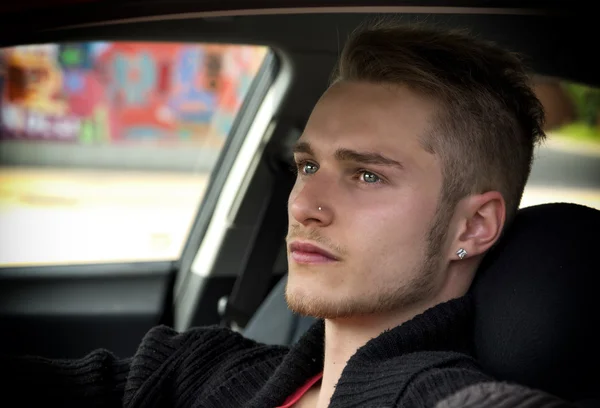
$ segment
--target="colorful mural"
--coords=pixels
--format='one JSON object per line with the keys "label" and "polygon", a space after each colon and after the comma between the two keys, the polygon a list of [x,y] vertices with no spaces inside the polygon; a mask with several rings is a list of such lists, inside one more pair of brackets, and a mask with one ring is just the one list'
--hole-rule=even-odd
{"label": "colorful mural", "polygon": [[267,52],[266,47],[230,45],[173,43],[91,42],[87,43],[56,44],[14,47],[0,50],[0,137],[4,139],[43,140],[93,144],[166,143],[196,143],[220,145],[229,133],[234,119]]}

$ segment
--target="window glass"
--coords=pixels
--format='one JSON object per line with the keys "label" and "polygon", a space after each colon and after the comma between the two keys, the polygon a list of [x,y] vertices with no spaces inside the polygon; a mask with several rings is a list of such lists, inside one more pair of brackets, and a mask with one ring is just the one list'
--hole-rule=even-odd
{"label": "window glass", "polygon": [[536,92],[544,106],[547,118],[546,126],[547,140],[537,151],[529,183],[525,190],[521,207],[550,202],[572,202],[600,209],[600,89],[585,85],[552,78],[537,78],[535,87]]}
{"label": "window glass", "polygon": [[0,266],[11,266],[171,260],[179,257],[206,188],[209,177],[251,84],[269,49],[256,46],[176,43],[88,42],[23,46],[0,49]]}

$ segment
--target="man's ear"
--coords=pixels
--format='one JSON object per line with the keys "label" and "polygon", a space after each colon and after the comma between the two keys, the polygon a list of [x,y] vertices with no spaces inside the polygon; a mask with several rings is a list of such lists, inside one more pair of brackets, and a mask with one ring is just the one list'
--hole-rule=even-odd
{"label": "man's ear", "polygon": [[459,213],[460,219],[453,244],[451,248],[452,252],[450,256],[452,260],[461,259],[457,252],[461,249],[467,252],[464,258],[468,258],[483,254],[493,246],[500,236],[505,222],[506,214],[506,204],[500,192],[495,191],[492,191],[481,194],[469,196],[459,202]]}

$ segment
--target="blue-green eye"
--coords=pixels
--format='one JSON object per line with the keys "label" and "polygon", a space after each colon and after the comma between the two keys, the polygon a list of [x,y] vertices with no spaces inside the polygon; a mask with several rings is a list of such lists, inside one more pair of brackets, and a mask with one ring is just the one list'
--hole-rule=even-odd
{"label": "blue-green eye", "polygon": [[375,183],[380,182],[381,178],[375,174],[367,171],[362,171],[360,176],[360,180],[366,183]]}
{"label": "blue-green eye", "polygon": [[304,162],[306,163],[301,164],[301,169],[304,174],[313,174],[317,172],[318,168],[315,164],[308,162]]}

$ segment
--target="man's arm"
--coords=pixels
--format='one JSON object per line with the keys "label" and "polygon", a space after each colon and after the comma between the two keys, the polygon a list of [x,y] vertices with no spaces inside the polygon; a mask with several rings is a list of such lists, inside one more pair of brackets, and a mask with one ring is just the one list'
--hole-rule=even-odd
{"label": "man's arm", "polygon": [[23,357],[0,357],[1,387],[5,406],[11,406],[8,401],[12,400],[18,406],[27,406],[54,405],[64,407],[121,407],[123,395],[129,371],[131,359],[119,359],[107,350],[96,350],[82,358],[70,360],[54,360],[45,358],[29,356]]}
{"label": "man's arm", "polygon": [[18,406],[47,406],[54,405],[64,407],[105,407],[109,408],[127,406],[140,398],[138,391],[141,387],[150,388],[157,392],[168,385],[165,380],[152,378],[162,367],[170,364],[172,360],[185,351],[187,342],[198,340],[199,345],[203,339],[209,337],[211,330],[201,330],[179,333],[165,326],[159,326],[150,330],[145,336],[133,357],[122,359],[103,349],[98,349],[79,359],[50,359],[32,356],[15,357],[11,356],[0,356],[0,390],[3,400],[15,400]]}
{"label": "man's arm", "polygon": [[255,343],[228,329],[218,326],[198,327],[180,333],[166,326],[156,326],[145,335],[132,358],[120,359],[107,350],[99,349],[80,359],[68,360],[55,360],[37,357],[0,357],[0,391],[4,406],[12,406],[6,401],[15,400],[18,407],[56,406],[73,408],[104,407],[109,408],[187,405],[188,401],[210,376],[211,369],[227,358],[233,347],[240,350]]}

